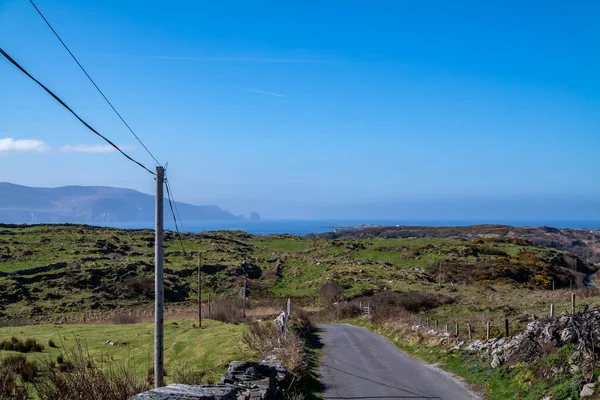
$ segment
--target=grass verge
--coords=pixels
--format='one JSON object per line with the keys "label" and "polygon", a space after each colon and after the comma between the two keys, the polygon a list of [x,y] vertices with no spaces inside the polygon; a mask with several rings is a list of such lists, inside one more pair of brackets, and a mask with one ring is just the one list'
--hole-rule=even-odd
{"label": "grass verge", "polygon": [[[37,361],[41,367],[47,359],[56,360],[62,353],[76,347],[79,340],[85,347],[88,353],[100,367],[109,363],[127,364],[133,362],[137,374],[141,377],[146,377],[148,370],[152,363],[154,332],[154,325],[150,323],[141,324],[107,325],[44,325],[20,327],[0,328],[0,340],[9,340],[13,337],[22,339],[33,338],[39,343],[46,344],[52,341],[58,347],[45,346],[42,352],[24,354],[28,361]],[[182,365],[193,366],[195,371],[203,376],[206,383],[216,383],[231,360],[243,358],[244,346],[242,342],[242,334],[248,328],[244,325],[233,325],[211,320],[204,320],[202,329],[193,328],[194,320],[182,320],[175,323],[166,322],[165,327],[165,365],[167,372],[179,370]],[[9,351],[0,351],[0,357],[6,357],[20,353]],[[167,376],[167,382],[172,378]]]}
{"label": "grass verge", "polygon": [[554,400],[569,399],[578,399],[581,377],[576,373],[572,376],[568,370],[568,361],[573,349],[569,346],[564,346],[554,353],[544,358],[526,364],[522,363],[510,365],[505,365],[495,369],[491,369],[489,357],[479,354],[471,354],[461,351],[449,349],[440,345],[438,338],[428,338],[414,333],[400,327],[396,324],[374,325],[370,321],[353,319],[344,321],[355,325],[365,327],[388,338],[400,349],[428,363],[433,364],[460,377],[486,398],[492,400],[505,400],[509,399],[536,400],[549,396]]}

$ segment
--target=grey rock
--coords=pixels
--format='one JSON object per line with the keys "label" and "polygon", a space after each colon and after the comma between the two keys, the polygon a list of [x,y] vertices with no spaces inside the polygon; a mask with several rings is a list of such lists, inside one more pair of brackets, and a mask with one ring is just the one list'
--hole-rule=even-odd
{"label": "grey rock", "polygon": [[589,383],[585,385],[584,385],[580,393],[580,396],[583,397],[588,397],[593,395],[594,393],[595,387],[594,383]]}
{"label": "grey rock", "polygon": [[496,355],[494,355],[491,363],[491,367],[495,369],[496,368],[500,367],[503,363],[503,359],[500,356]]}
{"label": "grey rock", "polygon": [[576,332],[575,334],[574,330],[566,329],[562,331],[560,335],[561,340],[566,343],[570,343],[576,339]]}
{"label": "grey rock", "polygon": [[133,396],[133,400],[191,400],[195,399],[214,400],[235,400],[237,396],[237,391],[234,387],[218,385],[216,386],[195,386],[187,385],[173,384],[168,386],[156,389]]}

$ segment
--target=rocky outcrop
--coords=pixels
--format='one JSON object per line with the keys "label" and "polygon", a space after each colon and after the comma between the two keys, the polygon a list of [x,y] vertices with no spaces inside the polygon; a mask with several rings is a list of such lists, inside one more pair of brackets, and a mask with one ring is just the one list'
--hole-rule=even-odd
{"label": "rocky outcrop", "polygon": [[284,400],[285,396],[282,384],[288,375],[286,369],[279,363],[264,361],[260,363],[243,361],[232,361],[229,366],[228,370],[222,377],[220,385],[198,386],[174,384],[161,388],[142,393],[135,396],[132,400],[189,400],[193,399],[216,400]]}
{"label": "rocky outcrop", "polygon": [[421,325],[413,325],[412,330],[424,332],[428,334],[441,336],[440,342],[454,343],[454,349],[487,354],[491,357],[490,367],[496,368],[506,363],[530,362],[544,356],[547,349],[564,346],[571,343],[576,346],[570,358],[569,368],[571,372],[580,371],[585,379],[591,380],[594,372],[596,346],[600,343],[600,306],[581,312],[553,317],[545,320],[538,320],[530,322],[524,331],[517,335],[487,340],[461,341],[446,332],[442,333],[425,327]]}

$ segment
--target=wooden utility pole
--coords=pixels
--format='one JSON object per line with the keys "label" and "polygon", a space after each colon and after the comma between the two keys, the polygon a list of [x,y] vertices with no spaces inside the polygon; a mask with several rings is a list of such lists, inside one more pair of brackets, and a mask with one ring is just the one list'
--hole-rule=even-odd
{"label": "wooden utility pole", "polygon": [[200,329],[202,326],[202,302],[201,298],[202,294],[202,290],[201,269],[201,254],[199,251],[198,256],[198,270],[197,274],[198,296],[198,325]]}
{"label": "wooden utility pole", "polygon": [[245,260],[244,260],[242,264],[243,271],[244,277],[243,297],[243,315],[244,319],[246,317],[246,313],[247,299],[246,300],[247,292],[247,279],[246,266],[247,264]]}
{"label": "wooden utility pole", "polygon": [[209,291],[208,296],[208,318],[211,318],[211,294]]}
{"label": "wooden utility pole", "polygon": [[163,201],[164,179],[164,168],[161,166],[156,166],[156,188],[155,241],[155,323],[154,358],[154,380],[156,388],[164,386],[164,264],[164,233],[163,229],[164,215]]}

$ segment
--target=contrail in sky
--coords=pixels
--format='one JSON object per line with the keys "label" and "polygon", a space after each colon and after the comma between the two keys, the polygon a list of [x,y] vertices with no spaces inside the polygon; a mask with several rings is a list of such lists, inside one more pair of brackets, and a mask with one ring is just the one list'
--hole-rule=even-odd
{"label": "contrail in sky", "polygon": [[239,89],[246,91],[253,92],[261,94],[279,97],[285,97],[285,95],[276,93],[263,91],[252,89],[240,87]]}

